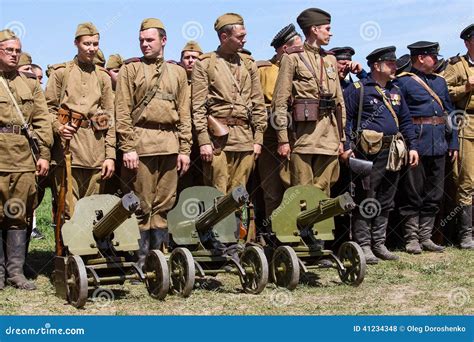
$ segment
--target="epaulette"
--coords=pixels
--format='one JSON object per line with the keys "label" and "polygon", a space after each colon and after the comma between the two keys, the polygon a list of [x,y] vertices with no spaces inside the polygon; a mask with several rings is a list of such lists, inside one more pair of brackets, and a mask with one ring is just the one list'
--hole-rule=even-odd
{"label": "epaulette", "polygon": [[177,66],[181,68],[185,69],[183,65],[181,63],[174,60],[167,60],[167,63]]}
{"label": "epaulette", "polygon": [[251,56],[247,54],[243,53],[241,53],[239,52],[238,54],[240,57],[241,58],[244,60],[247,60],[245,59],[252,61],[254,61],[254,58]]}
{"label": "epaulette", "polygon": [[199,60],[203,60],[211,57],[211,56],[213,52],[208,52],[210,53],[206,53],[202,54],[199,56],[198,57]]}
{"label": "epaulette", "polygon": [[60,68],[65,68],[67,63],[57,63],[59,64],[49,65],[48,64],[47,69],[52,69],[56,70]]}
{"label": "epaulette", "polygon": [[448,61],[450,65],[451,64],[455,64],[461,61],[461,57],[459,53],[456,56],[450,57]]}
{"label": "epaulette", "polygon": [[127,64],[135,62],[141,62],[141,58],[137,57],[134,57],[124,60],[124,64]]}
{"label": "epaulette", "polygon": [[20,71],[20,75],[21,74],[28,78],[37,79],[37,78],[36,74],[29,72]]}
{"label": "epaulette", "polygon": [[414,74],[410,72],[403,72],[399,74],[398,73],[397,78],[398,78],[406,76],[410,76]]}
{"label": "epaulette", "polygon": [[258,68],[263,67],[268,67],[273,65],[270,61],[266,60],[258,60],[260,61],[256,61],[256,64]]}
{"label": "epaulette", "polygon": [[287,54],[298,53],[304,52],[304,46],[302,45],[298,45],[290,47],[289,47],[286,52]]}

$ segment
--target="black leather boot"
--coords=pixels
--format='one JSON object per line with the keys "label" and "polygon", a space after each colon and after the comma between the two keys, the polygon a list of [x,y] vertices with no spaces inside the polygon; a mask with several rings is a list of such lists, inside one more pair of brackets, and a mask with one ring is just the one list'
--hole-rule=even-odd
{"label": "black leather boot", "polygon": [[20,289],[31,290],[35,290],[36,288],[35,284],[27,280],[23,273],[23,269],[25,261],[25,255],[27,240],[27,229],[8,229],[7,232],[6,259],[7,257],[6,269],[8,274],[7,283]]}

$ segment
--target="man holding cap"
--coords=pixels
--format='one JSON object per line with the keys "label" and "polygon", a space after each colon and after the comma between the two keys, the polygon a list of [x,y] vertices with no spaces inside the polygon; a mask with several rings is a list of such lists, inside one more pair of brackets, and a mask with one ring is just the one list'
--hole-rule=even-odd
{"label": "man holding cap", "polygon": [[203,52],[201,48],[197,42],[193,41],[188,41],[183,48],[181,52],[180,64],[183,66],[186,71],[188,79],[188,83],[191,84],[191,76],[194,64],[198,58]]}
{"label": "man holding cap", "polygon": [[[349,74],[350,73],[355,74],[360,79],[366,78],[367,74],[360,63],[352,61],[352,56],[356,53],[352,47],[336,47],[328,50],[333,53],[336,58],[337,62],[338,70],[338,74],[341,85],[343,91],[353,82]],[[349,79],[345,78],[349,75]]]}
{"label": "man holding cap", "polygon": [[474,249],[474,243],[472,239],[472,198],[474,194],[474,83],[474,23],[462,30],[460,37],[464,42],[468,52],[462,56],[458,56],[451,58],[444,72],[451,98],[457,110],[464,111],[458,130],[460,144],[459,157],[460,161],[454,165],[454,173],[458,184],[457,198],[456,200],[461,209],[460,217],[458,221],[459,231],[458,230],[459,238],[460,248],[467,249]]}
{"label": "man holding cap", "polygon": [[441,77],[433,73],[437,60],[439,49],[439,44],[435,42],[420,41],[407,46],[410,51],[412,66],[411,71],[398,74],[397,83],[408,105],[419,144],[420,165],[416,168],[408,169],[401,184],[401,190],[405,195],[404,200],[399,207],[400,214],[404,219],[406,251],[412,254],[419,254],[422,250],[437,252],[442,252],[444,248],[435,244],[431,239],[435,221],[443,196],[445,169],[445,155],[449,150],[449,156],[453,162],[457,157],[458,144],[457,131],[449,129],[446,115],[452,112],[454,108],[450,100],[446,81]]}
{"label": "man holding cap", "polygon": [[[338,156],[343,150],[345,115],[343,96],[337,72],[337,63],[335,57],[323,50],[322,46],[328,44],[332,35],[330,23],[331,17],[329,13],[317,8],[311,8],[303,11],[298,17],[297,21],[305,36],[304,46],[296,46],[289,48],[281,60],[279,73],[273,97],[273,104],[278,142],[278,153],[285,158],[290,158],[290,169],[291,185],[303,185],[312,184],[322,190],[329,196],[331,187],[339,177],[339,169]],[[292,135],[288,134],[288,128],[291,123]],[[293,98],[292,107],[287,103]],[[287,117],[289,112],[293,114],[292,118]],[[290,136],[295,139],[290,142]]]}
{"label": "man holding cap", "polygon": [[[226,193],[236,186],[246,184],[253,167],[254,160],[258,158],[261,152],[267,117],[261,87],[259,82],[257,66],[251,56],[240,53],[246,41],[246,32],[243,19],[240,15],[233,13],[226,13],[217,19],[214,26],[221,44],[216,51],[201,55],[195,64],[192,76],[192,105],[193,119],[200,148],[200,154],[203,161],[204,179],[205,184],[215,187],[222,192]],[[216,120],[228,127],[228,136],[217,139],[209,130],[208,116],[212,116]]]}
{"label": "man holding cap", "polygon": [[191,141],[190,95],[185,69],[178,65],[164,61],[164,49],[167,42],[166,30],[162,22],[155,18],[149,18],[142,21],[139,34],[140,46],[143,56],[126,60],[118,75],[116,95],[116,117],[119,149],[123,152],[123,165],[121,170],[122,182],[122,189],[125,193],[133,190],[141,200],[140,210],[136,213],[141,234],[138,265],[142,267],[149,249],[159,249],[168,242],[167,213],[175,203],[178,178],[189,169]]}
{"label": "man holding cap", "polygon": [[280,205],[284,192],[290,185],[290,179],[288,159],[280,156],[277,151],[278,147],[278,141],[275,129],[275,118],[271,112],[271,105],[273,97],[273,93],[278,75],[281,58],[286,53],[287,49],[293,46],[298,46],[302,44],[301,36],[297,33],[294,24],[289,24],[280,30],[275,36],[270,44],[275,50],[276,54],[268,61],[257,61],[259,77],[262,88],[269,119],[267,128],[264,134],[262,152],[258,162],[258,168],[265,205],[265,216],[270,216],[275,209]]}
{"label": "man holding cap", "polygon": [[[50,149],[53,139],[52,134],[51,121],[43,92],[39,83],[34,75],[28,77],[17,71],[17,66],[21,53],[21,41],[10,29],[0,30],[0,95],[2,99],[0,103],[0,253],[0,291],[5,285],[5,280],[11,285],[21,289],[30,290],[36,289],[36,285],[25,278],[23,271],[25,261],[27,240],[27,217],[32,215],[36,189],[35,171],[37,176],[44,176],[48,173],[50,156]],[[38,139],[40,155],[36,163],[31,149],[30,142],[25,135],[25,125],[33,128]]]}
{"label": "man holding cap", "polygon": [[[418,164],[417,142],[408,107],[398,88],[391,83],[395,79],[396,65],[395,47],[391,46],[376,49],[367,56],[367,62],[371,70],[367,78],[354,83],[348,87],[344,93],[347,113],[347,124],[345,129],[347,138],[344,147],[345,151],[340,157],[347,162],[350,156],[354,156],[374,162],[367,185],[359,176],[356,180],[356,201],[359,205],[359,209],[355,210],[353,226],[353,238],[361,247],[364,253],[368,264],[374,264],[378,262],[378,258],[385,260],[397,260],[399,257],[388,250],[385,245],[389,213],[394,208],[394,199],[400,172],[393,170],[387,170],[390,149],[393,142],[401,132],[409,150],[409,161],[410,167],[414,167]],[[373,148],[363,144],[364,137],[368,137],[372,135]]]}

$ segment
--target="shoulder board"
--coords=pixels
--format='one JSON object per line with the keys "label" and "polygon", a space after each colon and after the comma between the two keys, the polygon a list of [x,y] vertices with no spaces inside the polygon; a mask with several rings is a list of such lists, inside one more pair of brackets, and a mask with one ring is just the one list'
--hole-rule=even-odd
{"label": "shoulder board", "polygon": [[21,74],[28,78],[37,79],[37,78],[36,74],[29,72],[20,72],[20,74]]}
{"label": "shoulder board", "polygon": [[247,54],[243,53],[240,53],[239,51],[238,55],[244,60],[247,60],[254,61],[254,58],[251,56]]}
{"label": "shoulder board", "polygon": [[167,60],[166,62],[170,64],[179,65],[181,64],[175,60]]}
{"label": "shoulder board", "polygon": [[141,62],[141,58],[137,57],[134,57],[124,60],[124,64],[127,64],[135,62]]}
{"label": "shoulder board", "polygon": [[401,77],[414,75],[413,73],[409,72],[404,72],[400,73],[398,76],[397,74],[397,78],[400,78]]}
{"label": "shoulder board", "polygon": [[273,65],[270,61],[266,60],[258,60],[260,61],[256,61],[256,64],[258,68],[263,67],[268,67]]}
{"label": "shoulder board", "polygon": [[304,48],[303,45],[298,45],[300,46],[296,45],[298,46],[293,46],[287,49],[286,53],[289,54],[295,53],[299,53],[304,52]]}
{"label": "shoulder board", "polygon": [[199,60],[203,60],[211,57],[211,55],[215,52],[208,52],[210,53],[206,53],[202,54],[199,56],[198,57]]}
{"label": "shoulder board", "polygon": [[65,68],[67,63],[59,63],[57,64],[49,65],[48,64],[47,69],[52,69],[56,70],[61,68]]}
{"label": "shoulder board", "polygon": [[449,58],[448,63],[451,64],[455,64],[461,61],[461,57],[459,54],[455,56]]}

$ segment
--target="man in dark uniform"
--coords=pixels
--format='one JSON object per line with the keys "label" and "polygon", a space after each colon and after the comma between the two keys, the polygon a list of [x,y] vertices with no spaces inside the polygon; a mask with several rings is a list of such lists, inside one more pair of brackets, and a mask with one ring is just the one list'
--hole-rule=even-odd
{"label": "man in dark uniform", "polygon": [[[337,62],[338,70],[338,74],[341,85],[343,92],[349,85],[353,83],[350,73],[355,74],[359,80],[367,77],[367,72],[363,68],[361,64],[352,60],[352,56],[356,53],[352,47],[336,47],[328,50],[333,53],[336,58]],[[349,78],[347,79],[348,74]]]}
{"label": "man in dark uniform", "polygon": [[[353,236],[355,240],[362,248],[368,264],[374,264],[378,262],[378,258],[385,260],[398,260],[398,256],[392,253],[386,248],[385,243],[389,212],[393,209],[395,194],[399,177],[399,172],[386,170],[389,154],[389,148],[395,136],[401,132],[406,142],[409,153],[409,163],[412,168],[418,164],[417,143],[408,108],[400,91],[391,81],[395,78],[396,64],[395,47],[391,46],[377,49],[368,55],[367,59],[371,72],[366,78],[349,86],[344,93],[347,113],[347,122],[345,131],[348,138],[344,145],[345,152],[340,157],[346,161],[352,156],[373,161],[373,166],[370,176],[370,185],[364,184],[358,179],[356,183],[356,201],[361,205],[356,212],[353,229]],[[364,131],[369,130],[382,133],[380,151],[364,151],[358,145],[354,148],[350,142],[361,140],[359,131],[362,127]],[[359,97],[363,94],[362,101]]]}
{"label": "man in dark uniform", "polygon": [[419,144],[420,164],[418,168],[409,169],[404,176],[401,189],[405,195],[404,199],[399,208],[400,213],[404,220],[406,247],[408,253],[417,254],[421,253],[421,249],[429,251],[440,252],[445,249],[435,244],[431,239],[432,232],[443,195],[443,191],[445,171],[445,155],[448,150],[453,161],[457,159],[458,140],[456,131],[449,132],[446,125],[445,111],[449,113],[454,109],[450,100],[446,81],[441,77],[433,73],[437,60],[439,44],[435,42],[420,41],[407,46],[410,51],[412,66],[410,72],[405,72],[398,75],[397,83],[408,105]]}
{"label": "man in dark uniform", "polygon": [[404,54],[406,55],[403,55],[396,60],[396,67],[397,65],[396,75],[398,75],[402,73],[410,70],[412,66],[411,63],[411,58],[409,54]]}

